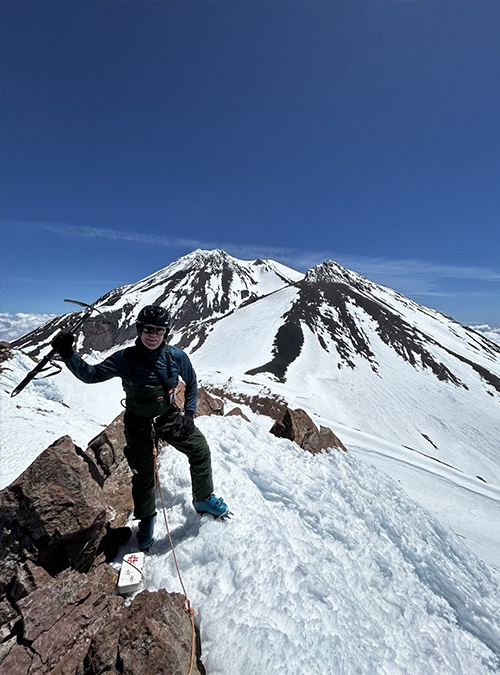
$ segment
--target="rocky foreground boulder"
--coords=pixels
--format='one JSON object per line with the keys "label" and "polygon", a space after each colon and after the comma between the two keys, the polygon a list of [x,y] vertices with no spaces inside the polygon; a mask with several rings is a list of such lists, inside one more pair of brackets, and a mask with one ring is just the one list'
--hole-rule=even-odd
{"label": "rocky foreground boulder", "polygon": [[133,501],[130,487],[131,481],[131,473],[124,455],[123,449],[126,444],[123,421],[125,413],[121,413],[106,429],[89,443],[86,453],[93,461],[97,467],[107,512],[108,528],[113,534],[113,538],[121,539],[120,528],[124,528],[133,510]]}
{"label": "rocky foreground boulder", "polygon": [[[184,596],[164,590],[138,593],[129,605],[115,593],[117,573],[106,561],[116,555],[117,547],[131,535],[125,524],[132,510],[129,470],[123,455],[123,422],[121,416],[91,442],[86,452],[76,447],[68,436],[61,438],[40,455],[20,477],[0,493],[0,675],[27,675],[33,673],[59,675],[95,675],[102,673],[136,675],[184,675],[189,672],[192,636],[191,620],[184,608]],[[204,673],[198,652],[194,673]]]}
{"label": "rocky foreground boulder", "polygon": [[304,410],[300,409],[293,410],[286,408],[278,421],[276,421],[270,431],[274,435],[281,438],[286,438],[293,441],[305,450],[315,454],[332,448],[348,451],[339,438],[327,427],[321,426],[318,428],[311,418]]}
{"label": "rocky foreground boulder", "polygon": [[[199,387],[196,413],[195,417],[210,415],[224,415],[224,403],[221,399],[211,395],[204,387]],[[179,382],[175,395],[175,399],[178,406],[184,408],[185,386],[183,382]]]}

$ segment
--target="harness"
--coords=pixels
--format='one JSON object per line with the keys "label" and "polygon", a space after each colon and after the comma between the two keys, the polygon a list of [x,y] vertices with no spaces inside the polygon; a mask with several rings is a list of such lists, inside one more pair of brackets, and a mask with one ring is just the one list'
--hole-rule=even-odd
{"label": "harness", "polygon": [[[124,355],[128,362],[129,368],[130,383],[123,386],[127,395],[127,407],[133,409],[139,407],[142,411],[139,413],[155,416],[175,407],[175,389],[172,372],[171,355],[167,347],[162,347],[166,357],[167,375],[167,381],[164,377],[157,366],[156,362],[150,354],[149,365],[154,372],[159,382],[159,386],[146,387],[136,384],[136,375],[138,355],[137,346],[135,345],[126,349]],[[150,413],[145,412],[150,409]]]}

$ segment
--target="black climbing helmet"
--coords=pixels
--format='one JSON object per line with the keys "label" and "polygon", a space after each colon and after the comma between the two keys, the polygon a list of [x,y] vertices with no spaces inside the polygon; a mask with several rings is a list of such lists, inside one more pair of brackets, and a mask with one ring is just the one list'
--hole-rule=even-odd
{"label": "black climbing helmet", "polygon": [[166,309],[158,305],[148,305],[141,309],[137,318],[137,331],[139,335],[146,324],[151,325],[165,327],[167,335],[170,324],[170,315]]}

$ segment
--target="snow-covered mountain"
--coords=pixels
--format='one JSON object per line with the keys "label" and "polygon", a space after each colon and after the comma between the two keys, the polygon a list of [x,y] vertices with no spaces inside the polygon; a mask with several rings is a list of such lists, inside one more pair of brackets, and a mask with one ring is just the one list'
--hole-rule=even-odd
{"label": "snow-covered mountain", "polygon": [[[300,279],[303,275],[276,262],[259,260],[249,262],[238,260],[219,250],[211,251],[197,250],[136,283],[114,289],[99,299],[96,306],[101,314],[94,314],[82,327],[79,344],[82,353],[93,351],[103,351],[122,345],[135,338],[135,320],[140,307],[149,304],[161,304],[170,310],[173,321],[173,328],[180,336],[192,330],[205,330],[205,322],[210,323],[238,307]],[[32,355],[37,355],[57,331],[71,324],[80,312],[60,317],[16,341],[15,346]]]}
{"label": "snow-covered mountain", "polygon": [[381,287],[333,263],[326,263],[309,271],[303,279],[255,302],[240,308],[211,325],[203,343],[194,344],[193,359],[206,379],[228,391],[245,389],[256,394],[263,387],[268,388],[291,404],[350,428],[356,428],[428,455],[488,481],[498,479],[500,456],[497,431],[500,418],[500,347],[470,329],[435,311],[424,307],[387,288]]}
{"label": "snow-covered mountain", "polygon": [[[97,305],[102,314],[96,314],[84,326],[77,345],[82,353],[103,352],[130,342],[135,336],[134,320],[140,307],[153,302],[168,306],[173,318],[172,343],[189,350],[204,383],[237,398],[243,395],[256,396],[265,391],[314,414],[400,444],[487,481],[499,478],[500,453],[497,440],[500,415],[500,346],[475,331],[331,261],[323,263],[302,274],[271,261],[240,261],[220,251],[195,251],[137,283],[110,291]],[[69,320],[64,315],[14,342],[15,346],[35,356],[58,329]]]}
{"label": "snow-covered mountain", "polygon": [[[115,289],[99,300],[98,307],[104,316],[97,315],[86,323],[77,343],[81,352],[97,360],[109,350],[131,342],[135,336],[134,320],[140,307],[153,302],[168,306],[173,318],[172,343],[188,349],[202,383],[229,400],[246,404],[275,397],[307,410],[319,422],[332,428],[342,440],[364,452],[367,437],[385,451],[368,453],[368,460],[390,473],[396,463],[412,465],[419,462],[427,470],[449,471],[473,491],[481,485],[500,486],[500,450],[497,439],[500,416],[500,346],[473,330],[386,287],[377,284],[330,261],[314,267],[304,275],[272,261],[240,261],[221,251],[196,251],[135,284]],[[25,352],[35,355],[68,320],[65,315],[13,343]],[[407,488],[432,509],[440,494],[422,495],[411,479]]]}
{"label": "snow-covered mountain", "polygon": [[[98,316],[87,324],[78,345],[91,363],[99,360],[110,350],[133,340],[136,311],[152,301],[167,305],[174,315],[174,342],[187,347],[202,383],[223,394],[227,410],[238,402],[248,418],[200,418],[198,423],[211,444],[216,488],[236,514],[231,524],[201,522],[192,510],[188,468],[184,457],[168,449],[160,456],[160,471],[179,562],[201,629],[204,662],[209,672],[223,675],[284,672],[331,674],[482,675],[498,672],[500,665],[500,529],[500,453],[496,433],[500,416],[500,347],[480,334],[330,261],[301,274],[270,261],[242,262],[220,252],[197,251],[144,280],[105,295],[98,304],[107,321]],[[14,400],[8,394],[34,363],[16,348],[0,374],[2,486],[17,476],[48,444],[67,432],[82,447],[120,412],[121,386],[117,380],[89,386],[77,381],[65,368],[57,377],[33,382]],[[283,398],[293,407],[304,407],[317,422],[331,427],[348,448],[348,452],[310,456],[292,443],[268,434],[272,420],[254,411],[255,400]],[[148,562],[147,588],[178,590],[161,518]],[[40,353],[39,339],[46,345],[67,319],[63,317],[15,342],[25,352]]]}

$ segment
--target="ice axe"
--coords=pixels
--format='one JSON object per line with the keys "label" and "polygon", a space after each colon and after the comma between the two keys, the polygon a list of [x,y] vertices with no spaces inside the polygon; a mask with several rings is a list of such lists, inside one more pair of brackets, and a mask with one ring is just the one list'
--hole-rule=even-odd
{"label": "ice axe", "polygon": [[[53,358],[57,353],[57,349],[51,349],[49,353],[45,356],[40,361],[15,388],[11,393],[11,397],[17,396],[31,381],[35,379],[38,374],[47,370],[51,367],[57,368],[55,371],[42,376],[36,379],[42,379],[56,374],[62,370],[59,365],[52,363],[47,367]],[[91,305],[80,301],[68,299],[64,299],[65,302],[74,303],[87,309],[74,325],[68,328],[68,332],[74,333],[88,320],[94,310],[98,312],[105,318],[103,314],[96,307],[97,301]]]}

